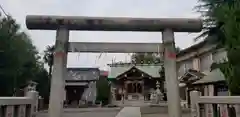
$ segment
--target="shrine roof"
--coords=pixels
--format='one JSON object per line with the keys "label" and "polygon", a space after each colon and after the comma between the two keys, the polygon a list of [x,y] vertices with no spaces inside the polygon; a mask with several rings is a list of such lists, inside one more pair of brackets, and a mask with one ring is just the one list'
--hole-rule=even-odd
{"label": "shrine roof", "polygon": [[159,71],[161,68],[161,64],[152,65],[148,64],[150,65],[127,65],[111,66],[110,72],[109,70],[108,78],[115,78],[120,75],[124,73],[134,67],[149,75],[153,77],[160,77]]}
{"label": "shrine roof", "polygon": [[67,68],[67,75],[68,76],[64,77],[65,81],[82,81],[95,80],[99,78],[100,72],[99,68]]}
{"label": "shrine roof", "polygon": [[225,81],[225,78],[223,74],[219,69],[216,69],[208,73],[204,73],[207,75],[205,76],[201,79],[193,83],[194,84],[201,84],[212,83],[216,82]]}
{"label": "shrine roof", "polygon": [[193,69],[188,69],[183,76],[179,77],[181,78],[179,79],[180,83],[187,83],[194,82],[198,80],[203,78],[205,75],[205,74]]}

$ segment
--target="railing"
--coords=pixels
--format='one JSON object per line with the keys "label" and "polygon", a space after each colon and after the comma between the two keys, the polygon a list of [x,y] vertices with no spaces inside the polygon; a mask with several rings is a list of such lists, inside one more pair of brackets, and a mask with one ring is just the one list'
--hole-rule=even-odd
{"label": "railing", "polygon": [[240,103],[240,96],[200,96],[200,92],[196,91],[192,91],[190,94],[191,100],[191,117],[240,117],[239,107]]}
{"label": "railing", "polygon": [[38,99],[38,92],[34,91],[31,91],[27,92],[27,97],[0,97],[0,117],[35,117],[37,111]]}

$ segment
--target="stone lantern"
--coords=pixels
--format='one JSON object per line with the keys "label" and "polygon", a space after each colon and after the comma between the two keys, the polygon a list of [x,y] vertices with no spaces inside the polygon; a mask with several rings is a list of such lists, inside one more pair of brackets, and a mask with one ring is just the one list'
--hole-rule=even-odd
{"label": "stone lantern", "polygon": [[157,105],[159,103],[163,96],[162,92],[160,90],[160,84],[158,80],[156,83],[156,89],[157,87],[156,92],[156,96],[157,94],[156,99],[157,97],[156,101]]}
{"label": "stone lantern", "polygon": [[38,83],[37,83],[33,81],[29,81],[27,84],[27,85],[24,90],[25,90],[25,94],[29,91],[36,91],[36,87]]}

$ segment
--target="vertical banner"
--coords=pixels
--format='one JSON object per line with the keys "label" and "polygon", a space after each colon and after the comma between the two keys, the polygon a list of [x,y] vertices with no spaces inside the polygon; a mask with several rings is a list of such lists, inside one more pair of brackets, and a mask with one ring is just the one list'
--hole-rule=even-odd
{"label": "vertical banner", "polygon": [[8,107],[7,105],[5,117],[14,117],[14,106],[10,105]]}

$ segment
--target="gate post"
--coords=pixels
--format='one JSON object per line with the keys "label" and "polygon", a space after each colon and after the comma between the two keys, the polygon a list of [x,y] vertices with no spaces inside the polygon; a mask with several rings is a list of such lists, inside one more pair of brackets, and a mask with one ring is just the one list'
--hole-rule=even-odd
{"label": "gate post", "polygon": [[191,117],[200,117],[200,109],[198,104],[197,101],[199,97],[199,93],[201,92],[195,91],[191,91],[190,94],[191,109]]}
{"label": "gate post", "polygon": [[176,63],[176,58],[174,38],[174,34],[173,30],[169,29],[165,29],[162,33],[162,39],[164,47],[164,59],[165,77],[166,81],[168,106],[169,117],[181,117],[181,109],[180,102],[179,87],[179,83],[177,78]]}
{"label": "gate post", "polygon": [[31,117],[35,117],[36,115],[37,110],[38,112],[38,101],[39,93],[36,91],[28,91],[27,93],[27,97],[30,97],[33,101],[31,105],[30,112]]}
{"label": "gate post", "polygon": [[69,35],[69,31],[66,27],[62,27],[60,26],[56,33],[56,38],[54,54],[54,60],[52,76],[51,83],[50,97],[49,108],[49,117],[62,117],[63,105],[63,100],[65,83],[64,78],[66,76],[67,68],[66,70],[67,62],[67,54]]}

